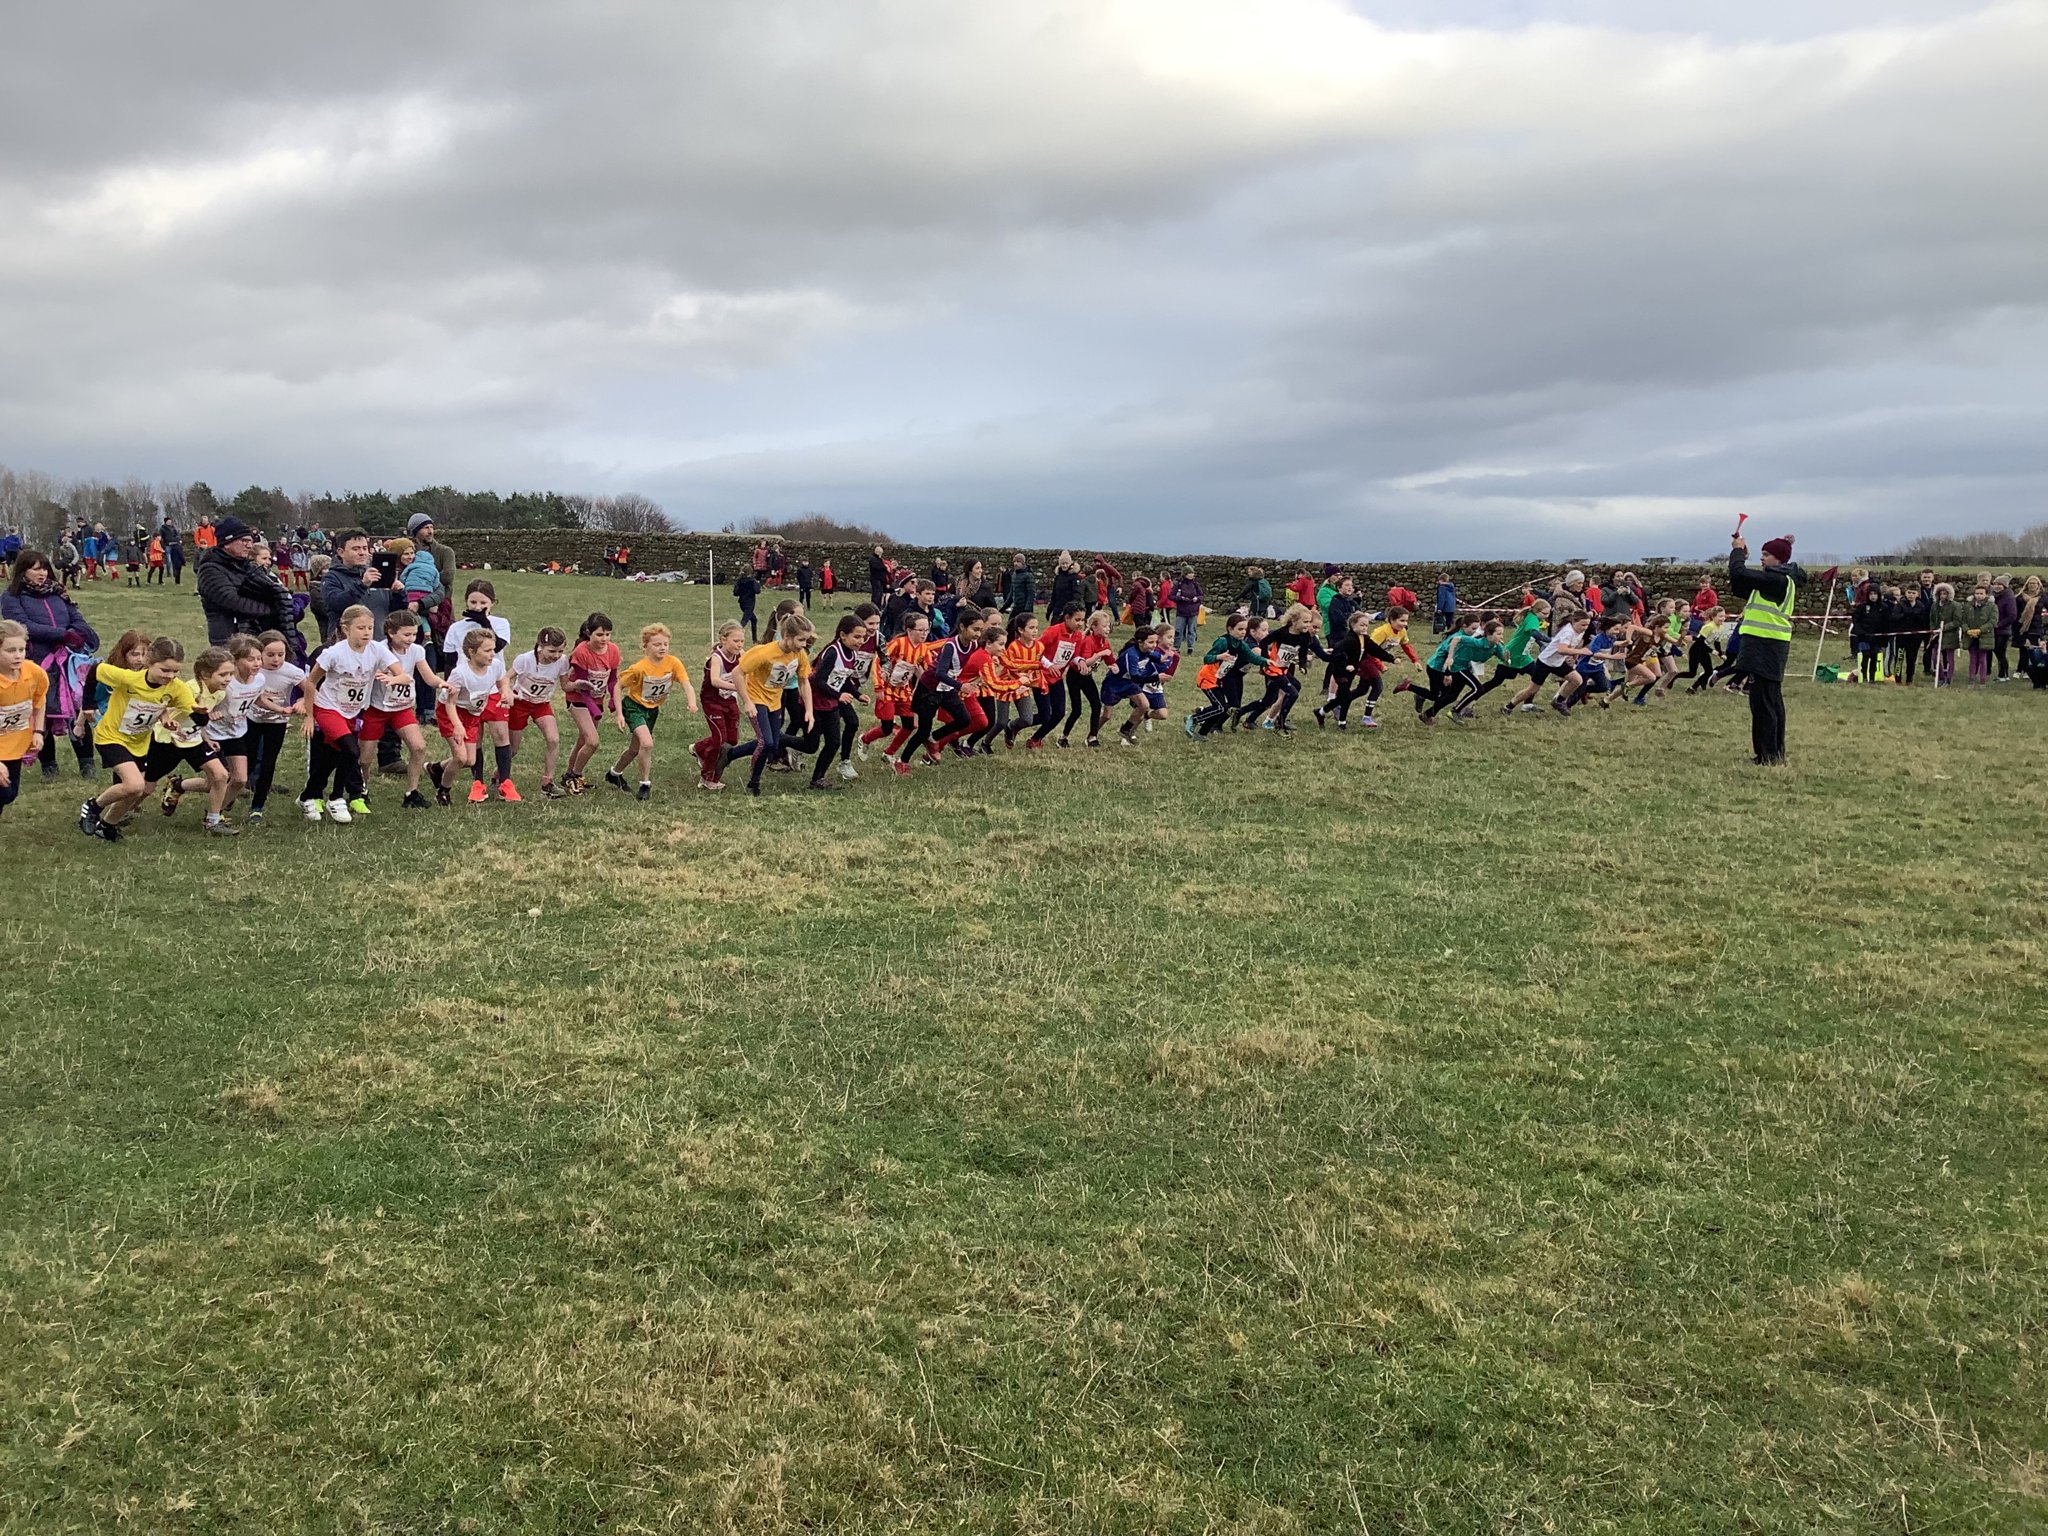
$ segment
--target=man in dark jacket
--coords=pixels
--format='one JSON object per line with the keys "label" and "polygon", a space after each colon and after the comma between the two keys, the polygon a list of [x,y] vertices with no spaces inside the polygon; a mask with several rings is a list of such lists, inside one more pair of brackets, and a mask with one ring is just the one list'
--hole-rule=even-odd
{"label": "man in dark jacket", "polygon": [[1029,614],[1035,611],[1036,603],[1035,574],[1029,566],[1026,556],[1021,552],[1014,555],[1005,590],[1001,611],[1010,615]]}
{"label": "man in dark jacket", "polygon": [[338,633],[342,615],[349,606],[360,605],[370,609],[375,620],[377,636],[382,634],[384,621],[391,609],[393,596],[382,571],[370,563],[370,539],[362,529],[350,529],[335,539],[336,556],[322,580],[322,599],[332,629],[320,638],[330,644]]}
{"label": "man in dark jacket", "polygon": [[1738,533],[1732,541],[1728,572],[1730,591],[1745,600],[1737,631],[1740,642],[1732,667],[1748,676],[1754,760],[1760,766],[1782,765],[1786,760],[1782,683],[1789,655],[1792,629],[1791,620],[1799,588],[1808,582],[1804,570],[1791,562],[1793,542],[1789,536],[1766,541],[1760,570],[1747,566],[1748,547]]}
{"label": "man in dark jacket", "polygon": [[868,559],[868,577],[871,602],[878,608],[884,603],[888,586],[888,564],[882,545],[876,543]]}
{"label": "man in dark jacket", "polygon": [[276,576],[254,562],[255,532],[246,523],[230,515],[216,524],[217,545],[202,552],[196,564],[196,585],[207,623],[209,645],[223,645],[236,634],[258,634],[268,629],[289,630],[291,619],[290,597]]}

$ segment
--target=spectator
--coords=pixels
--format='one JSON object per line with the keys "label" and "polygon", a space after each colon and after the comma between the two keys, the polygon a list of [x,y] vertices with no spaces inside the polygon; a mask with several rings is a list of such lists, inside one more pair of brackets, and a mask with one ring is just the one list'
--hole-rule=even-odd
{"label": "spectator", "polygon": [[874,545],[868,561],[868,576],[870,601],[879,609],[885,601],[888,585],[888,564],[882,544]]}
{"label": "spectator", "polygon": [[322,604],[332,628],[322,627],[322,644],[332,644],[337,637],[340,615],[353,605],[368,607],[375,621],[374,633],[380,635],[395,598],[381,570],[370,563],[370,538],[361,528],[341,532],[335,540],[336,557],[321,581]]}
{"label": "spectator", "polygon": [[1192,566],[1184,567],[1181,577],[1174,582],[1173,594],[1174,610],[1174,634],[1176,648],[1184,654],[1194,651],[1198,623],[1203,602],[1203,590]]}
{"label": "spectator", "polygon": [[290,599],[279,579],[255,560],[256,531],[231,515],[208,527],[216,542],[203,549],[195,565],[196,582],[211,645],[223,645],[236,634],[256,635],[270,628],[288,629],[292,618]]}
{"label": "spectator", "polygon": [[1011,568],[1007,575],[1001,611],[1013,615],[1031,615],[1036,609],[1036,595],[1035,574],[1022,552],[1014,554]]}

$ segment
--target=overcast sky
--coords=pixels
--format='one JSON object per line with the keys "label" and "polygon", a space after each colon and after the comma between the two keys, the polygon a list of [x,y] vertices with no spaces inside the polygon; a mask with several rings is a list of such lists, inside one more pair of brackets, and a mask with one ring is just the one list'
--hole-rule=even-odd
{"label": "overcast sky", "polygon": [[334,491],[433,484],[651,493],[686,525],[823,510],[915,539],[1341,556],[1690,554],[1721,547],[1738,510],[1814,552],[1868,552],[1928,531],[2021,526],[2048,514],[2048,0],[1985,6],[1916,0],[604,0],[369,0],[318,8],[223,0],[196,7],[81,0],[12,16],[0,68],[0,462],[72,475],[184,477]]}

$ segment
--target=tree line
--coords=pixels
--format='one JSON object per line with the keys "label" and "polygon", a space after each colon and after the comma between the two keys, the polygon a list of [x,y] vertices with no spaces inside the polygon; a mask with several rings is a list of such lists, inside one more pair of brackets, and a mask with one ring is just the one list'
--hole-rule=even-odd
{"label": "tree line", "polygon": [[1955,562],[2005,564],[2048,564],[2048,521],[2012,533],[1996,531],[1935,535],[1917,539],[1882,560],[1911,565],[1935,562]]}
{"label": "tree line", "polygon": [[0,466],[0,531],[16,530],[34,547],[53,548],[62,532],[83,523],[103,525],[108,531],[127,538],[137,526],[154,529],[166,518],[187,532],[202,518],[236,517],[268,532],[319,525],[329,530],[358,526],[377,536],[401,534],[413,514],[428,513],[440,529],[585,529],[634,535],[674,531],[674,524],[656,501],[637,493],[603,496],[548,491],[500,493],[433,486],[407,492],[287,493],[278,487],[250,486],[224,497],[205,482],[75,479]]}

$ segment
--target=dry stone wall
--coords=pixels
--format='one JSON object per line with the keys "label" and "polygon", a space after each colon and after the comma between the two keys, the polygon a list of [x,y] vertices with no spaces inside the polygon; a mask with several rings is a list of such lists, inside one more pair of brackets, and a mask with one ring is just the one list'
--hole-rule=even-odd
{"label": "dry stone wall", "polygon": [[[1535,562],[1458,561],[1442,563],[1349,563],[1343,568],[1358,578],[1366,595],[1380,599],[1391,584],[1408,587],[1429,604],[1439,572],[1449,572],[1463,604],[1472,604],[1509,591],[1505,606],[1516,606],[1522,583],[1548,579],[1566,567]],[[620,542],[617,535],[575,530],[505,530],[451,529],[445,539],[465,567],[534,569],[556,560],[596,572],[606,549]],[[1194,570],[1214,606],[1228,605],[1242,588],[1247,565],[1261,565],[1277,592],[1299,570],[1321,577],[1322,563],[1287,559],[1083,550],[1072,551],[1085,565],[1099,554],[1125,573]],[[654,573],[678,569],[701,581],[711,560],[719,583],[730,583],[758,540],[753,535],[678,533],[627,537],[630,570]],[[791,566],[806,557],[817,570],[830,558],[842,591],[866,591],[868,545],[782,541]],[[925,573],[940,556],[958,573],[974,558],[982,559],[992,573],[1008,566],[1015,547],[931,547],[891,543],[886,549],[891,558]],[[1680,563],[1637,563],[1630,566],[1654,595],[1689,597],[1703,579],[1724,586],[1725,567]],[[1026,548],[1044,598],[1058,551]],[[1800,610],[1818,612],[1825,593],[1801,592]],[[1603,576],[1616,567],[1579,563]]]}

